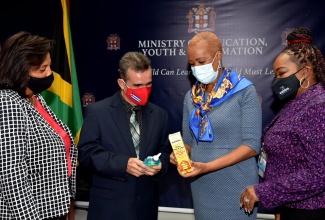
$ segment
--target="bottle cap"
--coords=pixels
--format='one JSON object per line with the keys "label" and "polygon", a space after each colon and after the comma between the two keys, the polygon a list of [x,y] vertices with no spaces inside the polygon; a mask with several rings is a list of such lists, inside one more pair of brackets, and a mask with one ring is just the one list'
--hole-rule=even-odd
{"label": "bottle cap", "polygon": [[158,161],[161,154],[162,153],[158,153],[158,154],[153,156],[153,160],[156,161]]}

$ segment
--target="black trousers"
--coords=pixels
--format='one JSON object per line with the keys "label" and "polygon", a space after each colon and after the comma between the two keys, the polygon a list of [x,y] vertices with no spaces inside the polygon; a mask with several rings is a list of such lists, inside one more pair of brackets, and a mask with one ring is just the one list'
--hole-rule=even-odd
{"label": "black trousers", "polygon": [[279,207],[278,211],[280,212],[280,220],[325,220],[325,208],[323,209],[310,210],[300,209],[296,209],[285,207]]}

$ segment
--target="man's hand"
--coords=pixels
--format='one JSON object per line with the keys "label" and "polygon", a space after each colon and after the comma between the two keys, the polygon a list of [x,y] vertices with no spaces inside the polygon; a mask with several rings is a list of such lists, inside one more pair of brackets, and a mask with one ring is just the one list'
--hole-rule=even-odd
{"label": "man's hand", "polygon": [[145,175],[145,169],[147,168],[143,163],[142,161],[137,158],[130,158],[128,161],[127,167],[126,171],[131,175],[138,177],[143,175],[144,173]]}
{"label": "man's hand", "polygon": [[144,164],[145,167],[144,172],[145,170],[145,175],[152,176],[158,173],[158,171],[159,173],[162,167],[162,165],[160,162],[159,165],[155,166],[151,167],[153,168],[146,167]]}

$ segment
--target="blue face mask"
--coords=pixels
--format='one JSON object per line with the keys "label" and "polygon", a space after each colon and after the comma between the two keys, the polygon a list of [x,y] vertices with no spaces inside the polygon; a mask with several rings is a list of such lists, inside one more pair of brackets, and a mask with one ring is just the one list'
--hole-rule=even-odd
{"label": "blue face mask", "polygon": [[218,70],[215,72],[212,65],[218,52],[217,52],[214,57],[211,63],[199,66],[197,66],[191,67],[192,71],[193,74],[198,81],[204,84],[208,84],[212,82],[217,78],[218,74]]}

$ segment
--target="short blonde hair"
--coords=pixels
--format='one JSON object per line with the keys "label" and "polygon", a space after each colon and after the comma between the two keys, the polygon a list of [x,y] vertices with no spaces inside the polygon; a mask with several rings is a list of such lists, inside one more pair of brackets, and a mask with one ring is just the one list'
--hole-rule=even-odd
{"label": "short blonde hair", "polygon": [[210,49],[214,51],[212,52],[215,53],[217,51],[221,51],[222,53],[222,47],[221,42],[218,36],[215,34],[211,32],[201,32],[197,34],[190,40],[189,47],[194,45],[199,42],[204,41],[206,41],[208,44]]}

